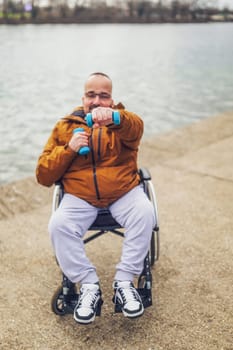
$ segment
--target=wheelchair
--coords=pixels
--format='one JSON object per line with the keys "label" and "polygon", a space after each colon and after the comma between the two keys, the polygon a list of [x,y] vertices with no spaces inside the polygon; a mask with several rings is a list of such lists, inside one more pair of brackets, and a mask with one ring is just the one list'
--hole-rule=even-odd
{"label": "wheelchair", "polygon": [[[151,267],[158,261],[160,252],[159,224],[158,217],[158,211],[156,197],[153,185],[151,179],[151,174],[147,168],[140,168],[139,170],[140,180],[143,185],[144,191],[152,203],[154,210],[156,221],[156,225],[153,229],[149,250],[144,260],[144,266],[142,271],[137,280],[137,284],[136,289],[141,297],[144,308],[146,308],[152,305],[152,280]],[[78,301],[79,295],[75,284],[73,283],[62,273],[62,280],[61,284],[54,293],[51,302],[51,306],[52,310],[56,315],[63,316],[67,314],[73,314],[76,305]],[[109,232],[124,238],[124,228],[115,221],[109,210],[104,208],[99,210],[97,217],[93,224],[90,227],[88,231],[91,234],[83,240],[85,244]],[[55,211],[58,207],[63,196],[63,191],[61,183],[57,182],[55,186],[53,194],[52,207],[52,211]],[[121,312],[121,307],[116,304],[115,307],[115,313]],[[100,316],[101,308],[97,312],[96,316]]]}

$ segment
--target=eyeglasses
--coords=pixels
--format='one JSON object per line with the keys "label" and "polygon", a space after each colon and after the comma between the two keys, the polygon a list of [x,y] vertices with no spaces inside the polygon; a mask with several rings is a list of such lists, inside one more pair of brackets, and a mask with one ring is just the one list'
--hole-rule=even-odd
{"label": "eyeglasses", "polygon": [[106,100],[111,98],[111,95],[107,93],[101,92],[102,93],[97,93],[90,91],[91,92],[86,92],[85,95],[86,98],[91,99],[95,99],[97,95],[98,96],[100,96],[98,97],[102,100]]}

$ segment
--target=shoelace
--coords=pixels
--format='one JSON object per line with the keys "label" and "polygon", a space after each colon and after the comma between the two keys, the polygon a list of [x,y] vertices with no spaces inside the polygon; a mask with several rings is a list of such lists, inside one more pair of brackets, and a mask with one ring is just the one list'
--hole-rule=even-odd
{"label": "shoelace", "polygon": [[139,301],[139,297],[137,292],[133,286],[130,286],[126,288],[120,287],[117,288],[119,291],[123,299],[124,303],[127,301],[127,302],[132,301]]}
{"label": "shoelace", "polygon": [[89,307],[93,306],[95,302],[98,297],[99,294],[98,291],[93,292],[93,290],[89,289],[85,289],[81,290],[79,302],[79,306],[85,307]]}

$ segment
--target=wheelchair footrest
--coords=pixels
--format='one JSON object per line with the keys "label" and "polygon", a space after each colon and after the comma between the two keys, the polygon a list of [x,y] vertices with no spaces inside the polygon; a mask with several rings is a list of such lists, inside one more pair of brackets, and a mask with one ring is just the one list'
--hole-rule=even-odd
{"label": "wheelchair footrest", "polygon": [[103,300],[101,297],[98,303],[96,312],[96,316],[101,316],[101,308],[103,304]]}
{"label": "wheelchair footrest", "polygon": [[137,290],[139,294],[141,297],[144,308],[146,308],[152,306],[152,300],[151,289],[142,288],[138,288]]}

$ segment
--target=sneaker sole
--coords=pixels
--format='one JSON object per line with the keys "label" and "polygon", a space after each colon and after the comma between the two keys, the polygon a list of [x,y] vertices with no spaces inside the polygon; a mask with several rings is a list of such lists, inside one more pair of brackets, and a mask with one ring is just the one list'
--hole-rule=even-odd
{"label": "sneaker sole", "polygon": [[142,310],[141,310],[136,313],[132,314],[130,312],[130,314],[122,308],[122,312],[125,317],[132,318],[136,318],[142,316],[144,312],[144,308],[143,306]]}
{"label": "sneaker sole", "polygon": [[77,323],[82,324],[87,324],[92,323],[95,319],[96,315],[95,315],[90,319],[86,320],[88,319],[81,319],[77,318],[75,314],[74,315],[74,319]]}

